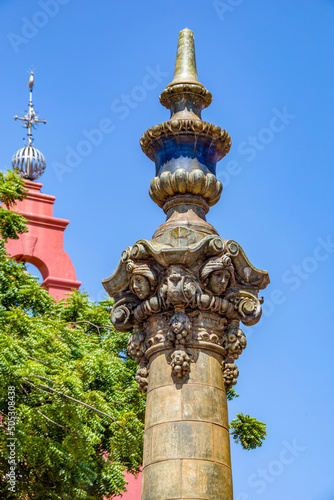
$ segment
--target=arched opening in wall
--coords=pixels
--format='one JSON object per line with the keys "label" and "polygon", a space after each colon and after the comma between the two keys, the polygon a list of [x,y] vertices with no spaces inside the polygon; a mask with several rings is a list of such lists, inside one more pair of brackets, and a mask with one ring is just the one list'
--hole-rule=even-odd
{"label": "arched opening in wall", "polygon": [[21,262],[25,264],[27,271],[34,276],[38,277],[38,281],[42,284],[45,279],[49,276],[49,271],[47,267],[42,260],[37,258],[26,255],[13,255],[13,257],[17,262]]}
{"label": "arched opening in wall", "polygon": [[34,265],[28,262],[25,262],[25,266],[28,273],[32,276],[36,278],[39,284],[42,284],[43,280],[43,277],[41,273],[38,268]]}

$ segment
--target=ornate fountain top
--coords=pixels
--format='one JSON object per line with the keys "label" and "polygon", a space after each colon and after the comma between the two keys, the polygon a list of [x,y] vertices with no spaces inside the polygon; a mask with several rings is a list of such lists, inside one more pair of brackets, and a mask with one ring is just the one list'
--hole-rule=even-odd
{"label": "ornate fountain top", "polygon": [[32,99],[32,94],[34,83],[33,69],[31,72],[28,82],[28,86],[30,95],[29,100],[29,109],[23,117],[14,116],[15,120],[21,120],[24,128],[27,129],[28,142],[26,146],[17,151],[13,157],[12,162],[13,169],[17,169],[21,176],[30,180],[37,180],[43,173],[46,167],[44,155],[36,148],[32,146],[33,141],[32,130],[39,123],[46,123],[46,120],[40,120],[34,109]]}
{"label": "ornate fountain top", "polygon": [[195,361],[197,349],[211,349],[223,357],[222,367],[227,388],[236,383],[238,371],[234,362],[246,346],[246,339],[239,327],[240,320],[245,325],[253,325],[261,318],[261,301],[257,293],[269,284],[268,272],[256,268],[249,260],[241,246],[235,241],[221,238],[213,226],[206,221],[206,214],[211,206],[218,202],[222,191],[222,184],[216,177],[216,163],[230,151],[231,139],[226,131],[201,119],[201,111],[211,103],[212,96],[198,80],[196,66],[193,32],[188,29],[180,31],[174,78],[160,96],[161,103],[171,111],[170,120],[155,126],[145,132],[140,141],[143,151],[156,164],[156,176],[151,182],[149,195],[166,213],[167,219],[155,232],[151,241],[140,240],[123,251],[118,267],[110,277],[103,280],[103,286],[115,300],[111,315],[113,324],[121,331],[135,330],[129,342],[128,352],[140,365],[137,380],[142,391],[147,389],[149,361],[154,353],[167,350],[174,380],[183,383],[189,375],[190,363]]}
{"label": "ornate fountain top", "polygon": [[[143,134],[140,143],[144,153],[156,164],[156,177],[152,180],[149,193],[154,202],[158,204],[167,213],[176,202],[180,204],[191,201],[206,213],[212,205],[218,202],[222,191],[222,183],[215,178],[216,170],[216,163],[230,151],[231,141],[229,134],[220,127],[201,120],[201,111],[211,103],[212,99],[211,93],[198,81],[196,64],[193,32],[187,28],[180,32],[179,37],[174,77],[172,81],[161,94],[160,99],[162,105],[169,109],[171,113],[170,120],[154,126]],[[176,200],[175,195],[184,195],[182,199]]]}

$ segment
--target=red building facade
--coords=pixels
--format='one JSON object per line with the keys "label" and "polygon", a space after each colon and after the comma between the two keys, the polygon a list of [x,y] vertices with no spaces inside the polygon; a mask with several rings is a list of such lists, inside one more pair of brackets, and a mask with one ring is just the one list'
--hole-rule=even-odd
{"label": "red building facade", "polygon": [[31,263],[39,270],[43,278],[42,286],[48,290],[51,296],[58,300],[63,298],[74,289],[78,289],[81,284],[76,278],[74,267],[68,255],[63,248],[64,242],[64,231],[70,221],[53,217],[53,205],[56,197],[41,193],[42,184],[35,181],[43,174],[46,164],[44,156],[33,144],[32,130],[38,123],[47,123],[39,118],[33,107],[32,95],[35,79],[32,70],[28,82],[29,94],[28,112],[22,117],[15,116],[14,120],[20,120],[27,131],[27,144],[16,152],[12,160],[12,166],[25,180],[25,186],[28,191],[27,195],[23,200],[16,203],[14,210],[25,217],[28,221],[28,233],[21,234],[18,240],[10,240],[6,245],[7,253],[18,261]]}
{"label": "red building facade", "polygon": [[51,296],[58,300],[63,298],[74,289],[78,289],[82,283],[76,280],[75,270],[70,258],[64,249],[64,231],[70,221],[53,217],[53,205],[56,197],[39,192],[43,184],[26,179],[25,185],[28,190],[27,198],[16,203],[15,211],[27,218],[29,232],[21,235],[18,240],[9,240],[5,247],[9,255],[19,261],[28,262],[34,265],[40,272],[43,278],[42,286],[48,290]]}

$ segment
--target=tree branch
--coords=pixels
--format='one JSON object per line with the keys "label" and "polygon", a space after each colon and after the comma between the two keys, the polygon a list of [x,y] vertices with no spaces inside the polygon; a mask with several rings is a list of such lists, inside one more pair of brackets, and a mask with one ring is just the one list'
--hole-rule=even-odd
{"label": "tree branch", "polygon": [[[71,322],[69,323],[74,325],[76,324],[80,324],[85,323],[90,325],[96,328],[97,329],[99,334],[100,334],[100,329],[102,328],[110,330],[114,328],[113,326],[103,325],[105,324],[99,325],[97,325],[87,320],[78,320],[80,321]],[[113,353],[115,354],[121,358],[123,359],[127,359],[127,357],[125,356],[123,356],[118,353]]]}
{"label": "tree branch", "polygon": [[99,410],[94,407],[76,399],[69,396],[63,393],[43,384],[36,384],[38,385],[37,386],[34,384],[25,377],[26,381],[37,389],[47,393],[47,391],[40,389],[38,386],[43,387],[61,396],[73,401],[86,407],[109,418],[121,428],[123,429],[123,427],[111,416]]}
{"label": "tree branch", "polygon": [[27,357],[28,359],[38,362],[44,365],[47,365],[47,363],[43,361],[38,360],[38,359],[28,356]]}
{"label": "tree branch", "polygon": [[109,330],[114,328],[113,326],[109,325],[97,325],[87,320],[79,320],[81,321],[70,322],[70,324],[80,324],[85,323],[90,325],[96,328],[97,329],[99,334],[100,334],[100,329],[107,329]]}
{"label": "tree branch", "polygon": [[54,381],[45,377],[39,375],[33,374],[32,376],[45,380],[49,382],[55,383],[54,382]]}
{"label": "tree branch", "polygon": [[76,433],[70,429],[69,429],[54,421],[45,415],[39,410],[36,408],[34,408],[37,412],[47,420],[56,425],[60,427],[65,430],[70,432],[76,436]]}

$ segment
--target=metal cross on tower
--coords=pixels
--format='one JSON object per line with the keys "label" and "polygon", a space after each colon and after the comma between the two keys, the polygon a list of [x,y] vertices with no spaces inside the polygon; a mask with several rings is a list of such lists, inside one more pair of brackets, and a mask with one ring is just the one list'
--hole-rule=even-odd
{"label": "metal cross on tower", "polygon": [[25,124],[23,125],[28,131],[28,145],[26,146],[31,146],[33,141],[32,134],[32,127],[37,123],[42,123],[46,124],[46,120],[40,120],[33,107],[32,97],[32,93],[34,84],[34,77],[33,70],[31,70],[31,74],[28,81],[28,87],[30,91],[29,102],[29,111],[22,117],[18,117],[16,114],[14,117],[15,120],[20,120]]}
{"label": "metal cross on tower", "polygon": [[34,79],[33,70],[31,70],[31,74],[28,81],[28,87],[30,92],[29,101],[29,111],[22,117],[14,116],[15,121],[16,119],[23,121],[23,126],[27,129],[28,143],[25,147],[17,151],[12,160],[12,165],[14,169],[18,170],[21,176],[30,180],[37,180],[43,173],[46,166],[45,159],[42,153],[36,148],[32,147],[33,140],[32,133],[32,128],[35,128],[35,125],[39,123],[46,123],[46,120],[40,120],[34,109],[32,99],[32,94],[34,83]]}

